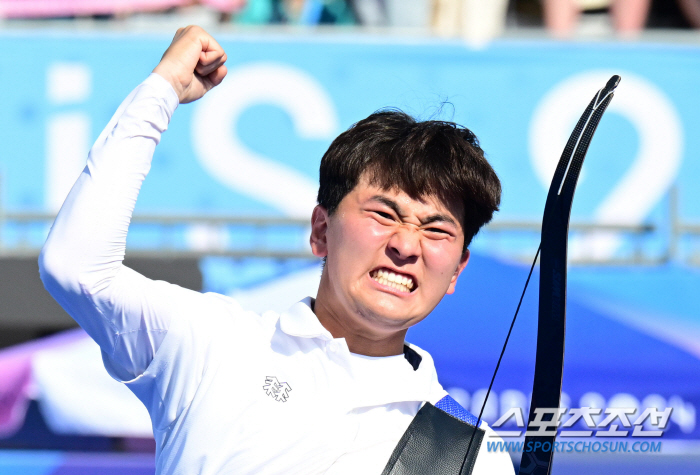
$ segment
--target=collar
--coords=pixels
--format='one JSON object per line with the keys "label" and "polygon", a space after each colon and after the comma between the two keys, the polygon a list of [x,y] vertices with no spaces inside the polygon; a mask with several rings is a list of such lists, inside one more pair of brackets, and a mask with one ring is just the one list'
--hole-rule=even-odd
{"label": "collar", "polygon": [[320,322],[311,308],[312,302],[312,297],[307,297],[292,306],[280,315],[280,327],[283,332],[291,336],[306,338],[319,338],[323,340],[332,340],[333,336]]}
{"label": "collar", "polygon": [[308,297],[293,305],[280,315],[279,323],[281,331],[290,336],[304,338],[317,338],[328,344],[336,344],[342,349],[338,355],[338,363],[345,367],[353,382],[353,407],[366,407],[406,401],[430,401],[435,402],[445,394],[439,383],[432,358],[428,353],[414,345],[405,343],[404,354],[387,357],[373,357],[351,354],[344,339],[334,339],[332,335],[320,322],[311,308],[312,298]]}

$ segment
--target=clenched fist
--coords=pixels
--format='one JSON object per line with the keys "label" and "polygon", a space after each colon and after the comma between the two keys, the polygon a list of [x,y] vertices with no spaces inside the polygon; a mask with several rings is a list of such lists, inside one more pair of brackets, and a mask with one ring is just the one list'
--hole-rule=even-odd
{"label": "clenched fist", "polygon": [[159,64],[153,71],[169,81],[178,95],[180,104],[194,101],[200,98],[211,89],[221,83],[227,73],[227,69],[224,64],[227,58],[225,53],[219,44],[205,30],[197,26],[189,26],[178,29],[170,45],[163,55]]}

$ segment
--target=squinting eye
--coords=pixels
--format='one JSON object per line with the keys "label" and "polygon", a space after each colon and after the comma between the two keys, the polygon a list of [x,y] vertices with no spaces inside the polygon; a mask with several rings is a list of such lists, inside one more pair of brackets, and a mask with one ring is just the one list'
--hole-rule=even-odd
{"label": "squinting eye", "polygon": [[432,232],[439,233],[447,235],[449,235],[450,234],[446,231],[442,229],[438,228],[427,228],[427,231]]}
{"label": "squinting eye", "polygon": [[375,211],[375,213],[382,217],[386,219],[393,219],[393,217],[389,214],[385,212],[377,211]]}

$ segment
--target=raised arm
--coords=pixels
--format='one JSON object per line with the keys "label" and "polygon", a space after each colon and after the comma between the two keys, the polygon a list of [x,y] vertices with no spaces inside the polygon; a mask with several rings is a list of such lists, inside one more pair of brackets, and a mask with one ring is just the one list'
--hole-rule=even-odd
{"label": "raised arm", "polygon": [[153,73],[125,99],[90,151],[86,167],[71,190],[55,221],[39,259],[40,275],[47,290],[99,345],[108,357],[108,368],[120,379],[127,380],[137,376],[145,370],[166,334],[173,316],[196,304],[201,295],[164,282],[151,281],[123,265],[128,227],[141,184],[149,170],[153,152],[179,103],[195,101],[221,82],[226,74],[225,53],[214,39],[199,27],[188,27],[179,30]]}

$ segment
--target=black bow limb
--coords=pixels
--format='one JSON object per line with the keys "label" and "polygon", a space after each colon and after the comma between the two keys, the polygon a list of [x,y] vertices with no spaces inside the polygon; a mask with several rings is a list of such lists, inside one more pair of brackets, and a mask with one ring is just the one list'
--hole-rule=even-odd
{"label": "black bow limb", "polygon": [[[539,309],[536,358],[532,397],[530,406],[529,423],[535,420],[537,408],[559,408],[562,383],[565,343],[567,262],[568,229],[573,198],[582,165],[592,138],[620,80],[616,74],[595,96],[579,120],[565,147],[556,169],[548,194],[544,212],[541,237]],[[550,475],[557,426],[548,428],[555,434],[542,436],[526,436],[519,474]]]}

